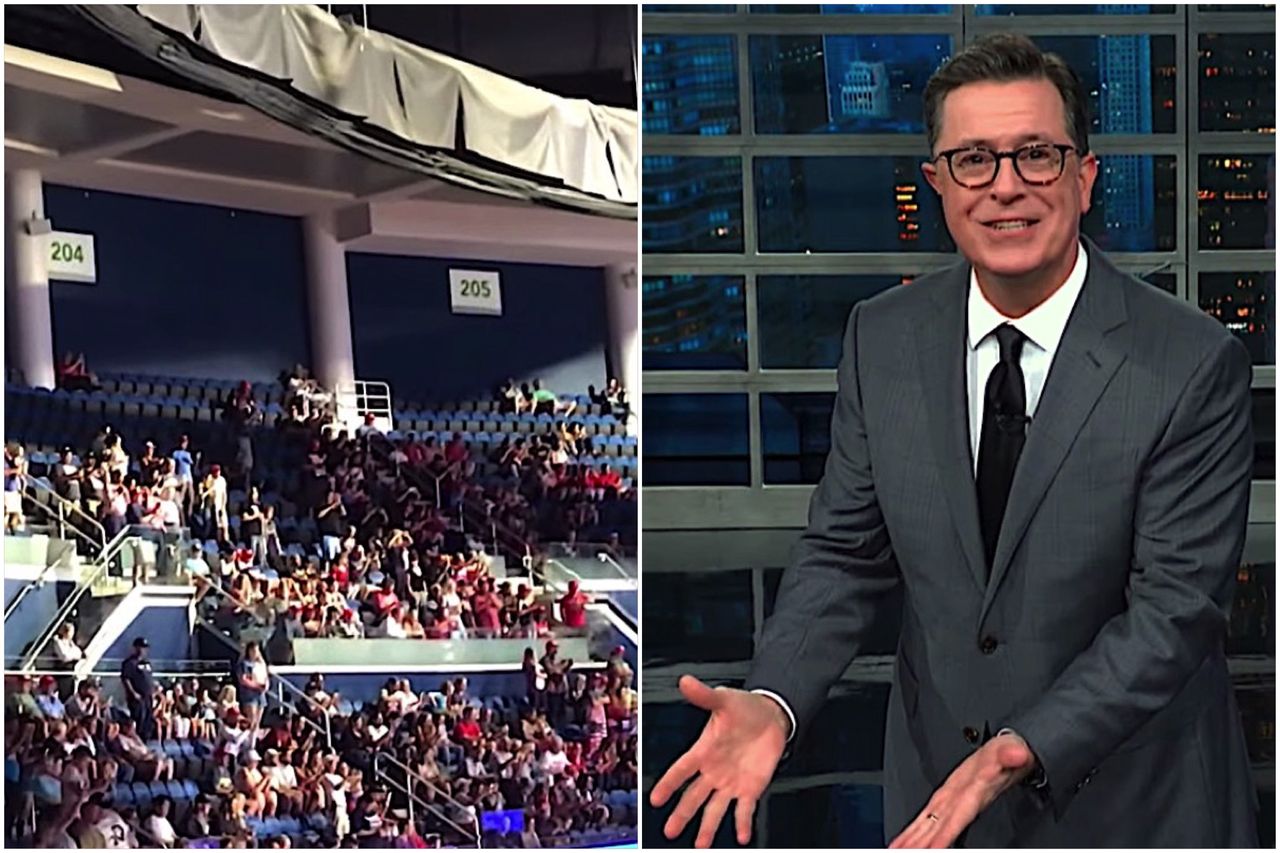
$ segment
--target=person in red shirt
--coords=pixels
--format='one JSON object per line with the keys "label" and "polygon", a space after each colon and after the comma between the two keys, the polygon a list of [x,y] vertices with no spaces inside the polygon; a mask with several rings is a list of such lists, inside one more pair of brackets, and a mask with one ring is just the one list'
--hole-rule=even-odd
{"label": "person in red shirt", "polygon": [[481,579],[477,583],[477,591],[472,600],[472,608],[475,627],[480,637],[494,637],[501,636],[502,624],[501,620],[502,600],[492,591],[489,580]]}
{"label": "person in red shirt", "polygon": [[466,743],[477,743],[482,735],[482,729],[475,717],[475,708],[468,706],[463,711],[462,719],[455,725],[455,736]]}
{"label": "person in red shirt", "polygon": [[392,578],[384,578],[381,587],[371,595],[371,602],[380,620],[384,619],[398,608],[400,603],[394,591]]}
{"label": "person in red shirt", "polygon": [[620,491],[622,479],[619,473],[611,468],[613,467],[606,463],[601,466],[601,470],[598,479],[598,487],[607,492],[611,490],[615,492]]}
{"label": "person in red shirt", "polygon": [[586,605],[591,602],[590,597],[580,590],[578,580],[570,580],[567,594],[559,600],[561,618],[565,626],[572,629],[586,629]]}
{"label": "person in red shirt", "polygon": [[452,465],[468,458],[469,452],[463,441],[461,433],[455,432],[453,438],[447,445],[445,449],[445,459],[447,464]]}

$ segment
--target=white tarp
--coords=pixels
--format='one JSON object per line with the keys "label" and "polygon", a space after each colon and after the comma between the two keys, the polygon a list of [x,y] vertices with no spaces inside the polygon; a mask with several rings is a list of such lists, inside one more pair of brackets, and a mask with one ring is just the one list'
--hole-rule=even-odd
{"label": "white tarp", "polygon": [[460,101],[462,105],[466,149],[514,168],[561,181],[569,187],[627,204],[638,204],[638,119],[636,111],[599,106],[584,100],[564,98],[390,36],[344,24],[315,5],[139,5],[140,14],[187,37],[223,59],[277,79],[289,80],[295,90],[417,144],[453,150]]}

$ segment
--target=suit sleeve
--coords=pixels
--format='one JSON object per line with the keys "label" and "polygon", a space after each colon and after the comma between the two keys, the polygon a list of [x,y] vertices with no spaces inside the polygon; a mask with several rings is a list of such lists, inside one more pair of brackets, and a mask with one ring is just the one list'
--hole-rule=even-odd
{"label": "suit sleeve", "polygon": [[861,303],[855,306],[847,323],[831,430],[831,446],[823,476],[811,499],[807,527],[796,547],[790,568],[784,573],[773,615],[766,623],[745,685],[747,689],[763,689],[779,696],[795,721],[793,732],[802,731],[820,709],[831,685],[841,676],[856,655],[882,597],[900,582],[900,575],[875,492],[859,382],[857,332]]}
{"label": "suit sleeve", "polygon": [[1191,377],[1159,441],[1142,470],[1134,513],[1133,566],[1128,583],[1129,607],[1106,623],[1091,645],[1073,660],[1036,704],[1002,724],[1017,731],[1035,751],[1046,774],[1048,795],[1056,815],[1061,816],[1085,779],[1097,765],[1178,695],[1208,654],[1223,643],[1246,527],[1253,453],[1250,401],[1251,364],[1245,347],[1234,338],[1224,336]]}

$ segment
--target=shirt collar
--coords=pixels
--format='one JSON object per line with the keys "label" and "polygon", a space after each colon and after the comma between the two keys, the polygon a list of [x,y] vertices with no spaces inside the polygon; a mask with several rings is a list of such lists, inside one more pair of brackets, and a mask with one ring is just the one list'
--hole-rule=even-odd
{"label": "shirt collar", "polygon": [[978,284],[975,271],[971,267],[968,298],[968,342],[971,350],[976,349],[985,338],[1001,325],[1007,323],[1015,327],[1033,343],[1046,352],[1055,351],[1086,278],[1088,269],[1088,256],[1082,244],[1078,244],[1076,261],[1065,282],[1049,297],[1022,317],[1015,319],[1006,317],[986,298]]}

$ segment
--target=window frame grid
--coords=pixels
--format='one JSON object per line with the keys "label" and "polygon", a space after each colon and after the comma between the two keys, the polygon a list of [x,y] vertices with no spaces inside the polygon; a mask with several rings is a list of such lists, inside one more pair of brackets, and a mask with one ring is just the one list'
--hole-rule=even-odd
{"label": "window frame grid", "polygon": [[[649,35],[727,35],[735,37],[740,129],[739,134],[709,137],[673,134],[645,134],[645,155],[739,156],[742,170],[743,253],[644,255],[645,274],[730,274],[744,277],[747,369],[736,371],[644,370],[644,393],[746,393],[748,400],[749,486],[665,486],[645,489],[658,503],[705,490],[714,493],[811,493],[813,485],[773,485],[764,483],[761,393],[836,391],[835,369],[761,368],[757,275],[795,275],[924,274],[955,263],[951,253],[838,252],[817,254],[759,253],[754,158],[773,156],[914,156],[923,160],[926,144],[924,134],[758,134],[755,129],[750,46],[751,35],[947,35],[956,51],[990,31],[1011,31],[1036,36],[1156,35],[1174,37],[1176,111],[1174,132],[1137,135],[1094,135],[1090,147],[1101,156],[1132,154],[1173,157],[1178,174],[1175,203],[1185,214],[1175,218],[1176,250],[1111,254],[1121,270],[1140,275],[1157,271],[1175,274],[1177,297],[1198,306],[1198,274],[1219,271],[1275,272],[1274,250],[1201,250],[1198,243],[1199,156],[1212,153],[1275,154],[1275,134],[1242,132],[1200,132],[1198,112],[1198,46],[1201,33],[1254,33],[1275,28],[1275,12],[1205,13],[1192,6],[1146,15],[1079,15],[979,16],[972,5],[955,4],[947,15],[797,15],[752,13],[739,4],[733,13],[644,14],[644,32]],[[1274,480],[1255,480],[1251,521],[1274,521]],[[1254,366],[1253,388],[1275,388],[1275,365]]]}

